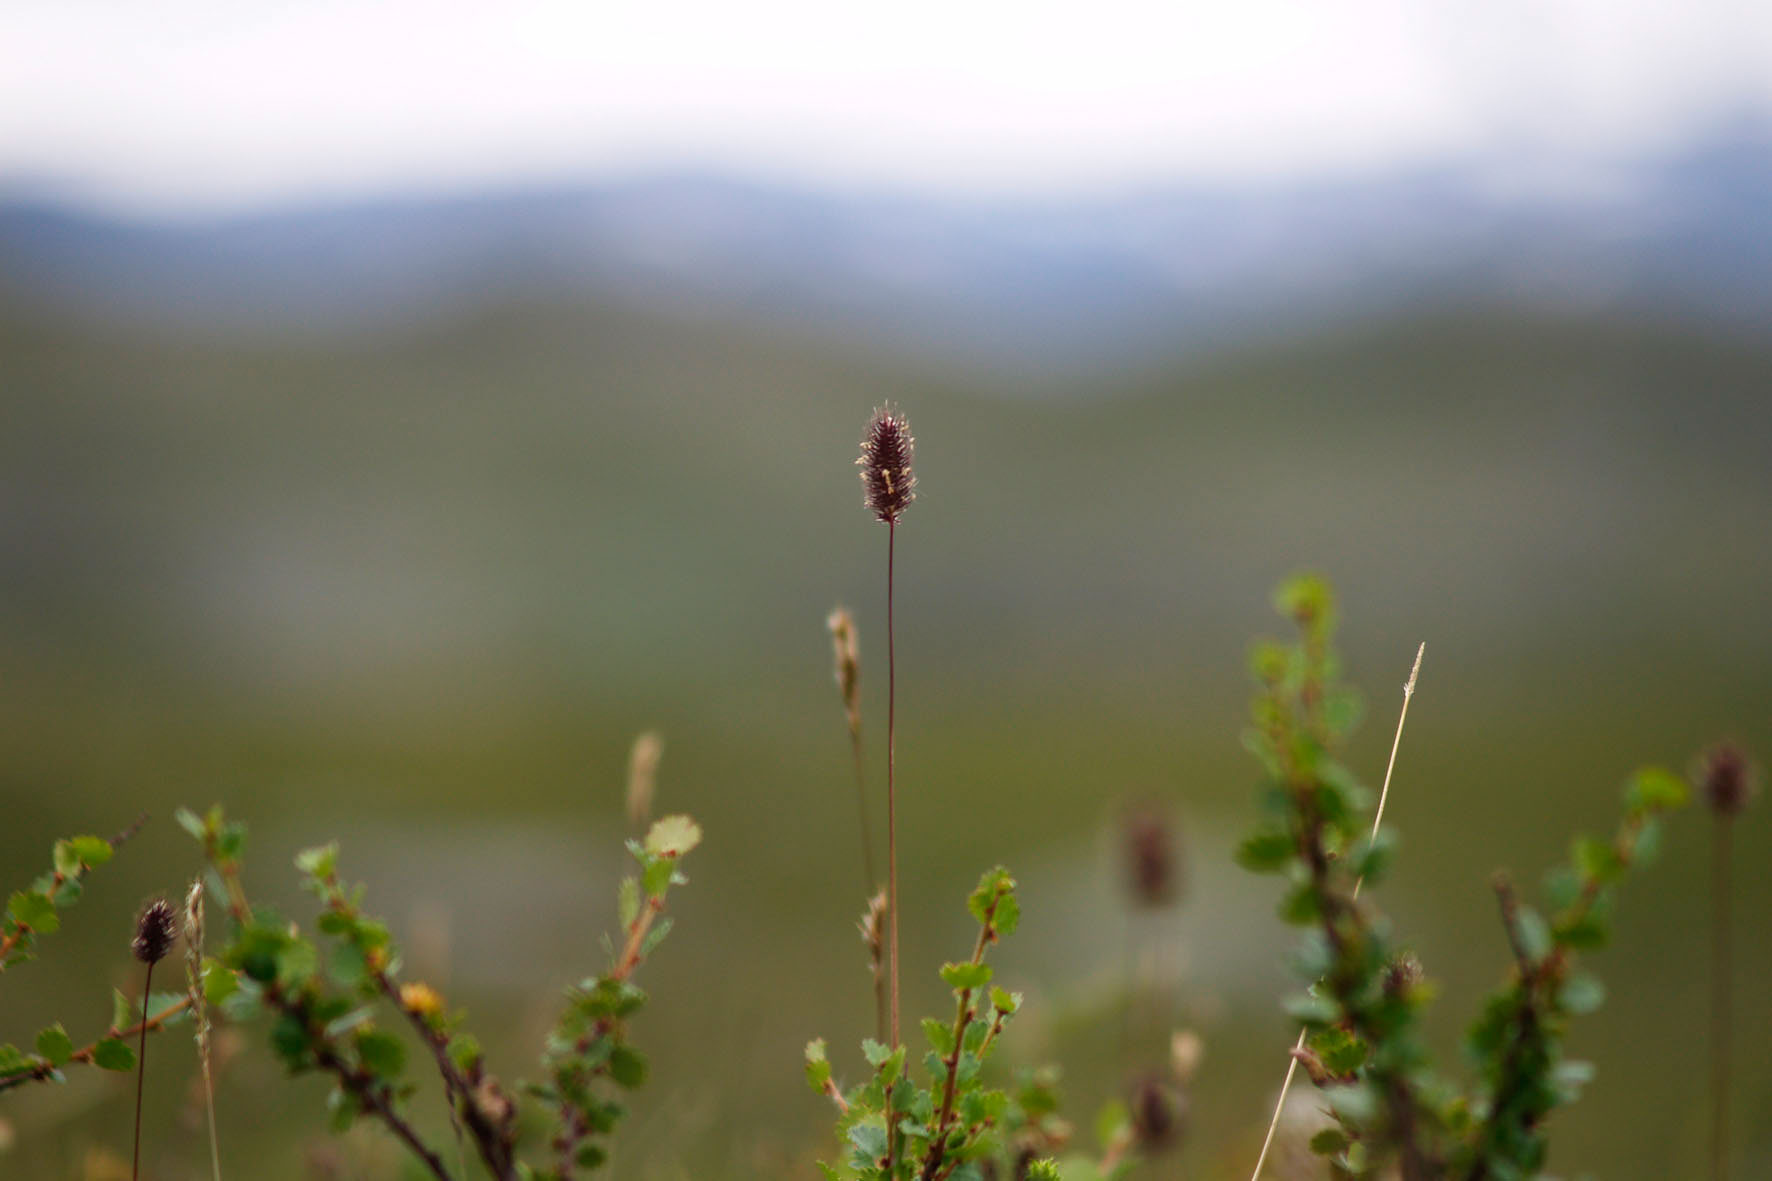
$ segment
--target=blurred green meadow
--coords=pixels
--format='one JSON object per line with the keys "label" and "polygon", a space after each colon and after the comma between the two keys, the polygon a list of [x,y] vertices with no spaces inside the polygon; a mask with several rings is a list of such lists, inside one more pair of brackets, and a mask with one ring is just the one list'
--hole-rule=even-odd
{"label": "blurred green meadow", "polygon": [[[1341,591],[1347,668],[1369,703],[1353,762],[1377,785],[1415,645],[1428,644],[1390,805],[1404,850],[1378,897],[1443,989],[1434,1028],[1444,1063],[1508,958],[1487,878],[1499,866],[1533,882],[1577,830],[1609,831],[1626,773],[1644,762],[1676,766],[1725,734],[1772,756],[1772,345],[1660,323],[1474,311],[1409,319],[1023,390],[1010,378],[751,325],[575,302],[518,302],[354,337],[200,335],[1,305],[0,858],[11,890],[41,871],[55,837],[153,820],[90,885],[36,961],[0,975],[0,1041],[60,1019],[80,1043],[103,1031],[113,987],[135,980],[126,947],[136,906],[153,891],[180,892],[200,863],[171,810],[219,801],[251,824],[248,885],[302,917],[292,855],[331,838],[406,948],[408,967],[468,1009],[502,1078],[530,1075],[561,986],[600,967],[622,863],[624,761],[636,731],[664,734],[658,809],[693,813],[707,832],[672,903],[678,924],[640,981],[655,999],[632,1032],[654,1070],[614,1148],[618,1179],[808,1177],[833,1148],[829,1108],[801,1082],[800,1047],[827,1035],[840,1077],[856,1075],[873,1005],[856,919],[865,897],[846,740],[823,619],[840,602],[857,612],[874,789],[883,790],[885,533],[861,508],[852,460],[868,411],[891,399],[916,430],[920,495],[898,536],[899,752],[907,1016],[946,1006],[934,969],[970,939],[963,897],[985,867],[1007,863],[1021,880],[1025,921],[999,958],[998,979],[1030,996],[1006,1060],[1064,1063],[1068,1111],[1086,1140],[1096,1110],[1185,1025],[1206,1043],[1184,1147],[1141,1177],[1246,1177],[1296,1032],[1279,1012],[1293,935],[1272,916],[1280,886],[1231,865],[1258,774],[1240,746],[1249,638],[1282,629],[1266,597],[1295,568],[1321,569]],[[1598,1079],[1554,1127],[1552,1167],[1562,1177],[1693,1178],[1706,1161],[1709,817],[1694,809],[1672,825],[1661,862],[1625,888],[1614,947],[1597,957],[1610,999],[1571,1039]],[[286,1083],[250,1028],[216,1095],[225,1175],[268,1179],[402,1176],[383,1137],[327,1138],[322,1080]],[[1771,944],[1772,824],[1764,806],[1742,820],[1737,841],[1737,1177],[1772,1175]],[[88,1072],[0,1100],[0,1177],[78,1178],[129,1152],[131,1079]],[[189,1037],[175,1031],[150,1049],[145,1160],[156,1179],[208,1176]],[[1134,800],[1170,807],[1185,831],[1186,891],[1171,915],[1131,919],[1117,856],[1117,819]],[[1125,1020],[1127,962],[1158,991]],[[416,1110],[442,1139],[442,1108],[427,1091]]]}

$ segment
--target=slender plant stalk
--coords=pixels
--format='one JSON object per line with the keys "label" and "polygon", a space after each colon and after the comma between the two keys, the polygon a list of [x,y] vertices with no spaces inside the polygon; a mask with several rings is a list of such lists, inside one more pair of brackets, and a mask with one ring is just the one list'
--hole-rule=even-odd
{"label": "slender plant stalk", "polygon": [[875,1039],[884,1043],[888,1034],[884,934],[883,924],[885,904],[883,885],[875,866],[863,742],[859,690],[859,656],[854,619],[846,608],[837,607],[828,615],[827,626],[833,642],[834,671],[847,722],[863,855],[861,863],[865,878],[868,906],[860,926],[869,950],[875,997]]}
{"label": "slender plant stalk", "polygon": [[849,736],[858,806],[859,825],[863,849],[862,865],[866,879],[866,892],[870,897],[882,887],[874,864],[870,812],[868,805],[859,693],[859,655],[854,620],[847,608],[837,607],[828,615],[827,626],[833,641],[835,676],[844,708]]}
{"label": "slender plant stalk", "polygon": [[880,887],[870,896],[867,907],[857,925],[868,950],[870,976],[873,983],[875,1018],[875,1040],[885,1043],[888,1035],[886,948],[886,923],[887,897],[885,887]]}
{"label": "slender plant stalk", "polygon": [[[888,952],[890,987],[889,1021],[891,1046],[895,1048],[901,1044],[900,1033],[899,899],[896,848],[895,755],[895,646],[894,609],[895,521],[889,521],[887,601],[888,693],[887,764],[888,818]],[[887,1176],[894,1176],[897,1138],[892,1115],[892,1089],[889,1085],[886,1095],[888,1157]]]}
{"label": "slender plant stalk", "polygon": [[1714,820],[1715,843],[1713,854],[1712,1017],[1711,1035],[1713,1120],[1712,1173],[1714,1181],[1726,1181],[1728,1174],[1728,1123],[1729,1109],[1732,963],[1730,890],[1732,845],[1731,832],[1733,821],[1730,816],[1719,815]]}
{"label": "slender plant stalk", "polygon": [[885,977],[880,971],[880,964],[876,954],[876,958],[872,966],[875,982],[876,1036],[883,1040],[888,1018],[888,1011],[887,987]]}
{"label": "slender plant stalk", "polygon": [[156,898],[144,907],[136,921],[131,951],[135,959],[146,967],[141,1008],[144,1019],[141,1027],[137,1064],[138,1081],[136,1098],[132,1179],[139,1181],[142,1106],[144,1093],[146,1052],[148,1025],[147,1018],[151,995],[151,984],[154,965],[168,954],[177,939],[176,921],[171,907],[164,898]]}
{"label": "slender plant stalk", "polygon": [[207,1118],[208,1136],[212,1167],[212,1181],[221,1181],[221,1170],[219,1158],[219,1148],[214,1105],[214,1094],[210,1063],[206,1053],[202,1066]]}
{"label": "slender plant stalk", "polygon": [[890,997],[890,1025],[891,1043],[895,1048],[900,1042],[899,898],[896,847],[895,761],[895,645],[894,622],[894,576],[896,522],[889,524],[887,602],[888,658],[888,762],[887,773],[888,807],[888,894]]}
{"label": "slender plant stalk", "polygon": [[[145,1020],[127,1028],[110,1032],[105,1038],[75,1050],[63,1064],[76,1063],[91,1065],[101,1041],[132,1036],[144,1032],[156,1032],[167,1023],[190,1008],[189,998],[184,998],[170,1006],[150,1020]],[[33,1083],[50,1081],[58,1077],[58,1067],[46,1061],[41,1061],[28,1069],[0,1080],[0,1093]]]}
{"label": "slender plant stalk", "polygon": [[[1388,793],[1409,705],[1415,689],[1425,649],[1425,641],[1419,647],[1411,672],[1404,686],[1402,704],[1372,829],[1373,837],[1378,833],[1388,798]],[[1296,1073],[1300,1054],[1304,1049],[1307,1031],[1302,1028],[1292,1051],[1274,1112],[1250,1181],[1258,1181],[1277,1130],[1288,1094]],[[1356,881],[1352,897],[1357,901],[1363,884],[1363,877]]]}
{"label": "slender plant stalk", "polygon": [[1149,802],[1127,808],[1120,818],[1122,848],[1129,904],[1123,927],[1122,970],[1124,995],[1120,1007],[1120,1060],[1131,1062],[1134,1036],[1164,1022],[1173,1007],[1175,973],[1173,959],[1175,940],[1165,931],[1151,939],[1148,952],[1141,945],[1143,916],[1173,906],[1179,895],[1176,838],[1166,811]]}
{"label": "slender plant stalk", "polygon": [[1727,1181],[1729,1174],[1729,1127],[1731,1088],[1732,995],[1733,978],[1731,885],[1734,823],[1758,791],[1757,776],[1747,753],[1732,742],[1718,742],[1702,753],[1694,770],[1695,783],[1713,816],[1711,971],[1711,1097],[1713,1106],[1711,1168],[1713,1181]]}
{"label": "slender plant stalk", "polygon": [[1137,955],[1136,913],[1129,913],[1124,924],[1122,953],[1125,994],[1124,1003],[1121,1008],[1119,1057],[1122,1063],[1129,1062],[1132,1054],[1133,1030],[1139,989]]}
{"label": "slender plant stalk", "polygon": [[868,812],[865,771],[862,742],[859,727],[852,726],[850,731],[852,755],[856,783],[860,826],[864,854],[863,866],[869,892],[877,890],[879,882],[872,854],[871,825]]}
{"label": "slender plant stalk", "polygon": [[[141,1120],[145,1077],[145,1062],[148,1028],[147,1022],[143,1021],[140,1033],[137,1068],[138,1084],[136,1099],[132,1175],[133,1181],[139,1181],[140,1167]],[[151,983],[154,964],[150,961],[146,967],[142,1007],[142,1013],[146,1016],[151,995]]]}
{"label": "slender plant stalk", "polygon": [[[864,488],[864,504],[888,529],[887,616],[888,682],[887,759],[888,831],[887,903],[890,988],[890,1040],[895,1049],[901,1044],[899,902],[896,845],[896,785],[895,770],[896,702],[894,600],[896,520],[915,498],[916,479],[912,468],[914,444],[905,417],[884,406],[870,418],[857,463]],[[885,1094],[888,1129],[887,1175],[895,1174],[897,1133],[892,1115],[893,1088],[889,1083]]]}
{"label": "slender plant stalk", "polygon": [[187,973],[187,1001],[195,1016],[195,1040],[199,1054],[206,1111],[208,1137],[212,1169],[212,1181],[221,1181],[218,1138],[215,1115],[211,1054],[211,1029],[203,987],[202,964],[205,930],[204,886],[201,879],[194,880],[187,895],[185,913],[185,954]]}

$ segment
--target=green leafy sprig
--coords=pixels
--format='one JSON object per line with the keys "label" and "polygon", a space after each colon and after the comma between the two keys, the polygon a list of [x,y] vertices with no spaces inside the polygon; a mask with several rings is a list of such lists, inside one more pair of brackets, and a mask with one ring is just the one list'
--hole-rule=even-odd
{"label": "green leafy sprig", "polygon": [[340,880],[336,844],[307,849],[294,859],[305,887],[322,904],[315,928],[330,943],[326,953],[295,924],[248,902],[241,875],[246,829],[215,808],[203,817],[181,810],[178,821],[202,843],[218,896],[224,898],[235,925],[218,959],[203,962],[204,998],[240,1016],[269,1012],[271,1047],[291,1073],[319,1070],[336,1081],[329,1102],[335,1131],[365,1117],[379,1121],[403,1143],[427,1173],[442,1180],[453,1176],[440,1153],[422,1138],[405,1111],[416,1086],[406,1077],[406,1040],[376,1023],[379,1014],[392,1006],[431,1056],[443,1082],[453,1126],[470,1140],[488,1173],[501,1181],[566,1180],[603,1163],[608,1151],[595,1139],[611,1133],[625,1109],[599,1092],[600,1079],[630,1089],[645,1080],[645,1061],[625,1038],[625,1021],[646,999],[629,979],[670,931],[663,913],[669,888],[685,881],[677,864],[701,839],[700,829],[686,816],[665,817],[653,825],[644,842],[628,842],[641,871],[622,883],[619,900],[624,937],[607,973],[569,989],[567,1010],[550,1037],[543,1061],[549,1081],[524,1090],[554,1106],[559,1124],[551,1143],[555,1162],[537,1168],[519,1159],[520,1111],[496,1078],[488,1072],[479,1044],[428,983],[400,980],[401,957],[386,924],[363,911],[364,888]]}
{"label": "green leafy sprig", "polygon": [[83,894],[85,878],[91,869],[109,863],[117,848],[135,834],[146,821],[145,814],[126,830],[109,839],[87,834],[56,841],[52,848],[52,869],[35,880],[30,887],[10,895],[4,914],[0,914],[0,974],[10,966],[34,958],[36,939],[60,929],[60,911],[75,905]]}
{"label": "green leafy sprig", "polygon": [[[202,817],[181,809],[177,820],[201,842],[234,924],[219,960],[232,977],[206,974],[206,994],[213,1003],[262,1008],[274,1017],[270,1033],[271,1048],[291,1074],[319,1071],[332,1075],[335,1084],[328,1100],[334,1130],[343,1131],[362,1116],[378,1120],[406,1146],[427,1172],[443,1181],[451,1176],[441,1156],[420,1135],[405,1114],[405,1104],[415,1087],[404,1078],[406,1046],[398,1036],[379,1027],[365,993],[375,989],[362,961],[337,955],[324,965],[318,946],[295,925],[269,908],[250,905],[240,876],[246,836],[245,825],[228,820],[218,806]],[[330,870],[324,850],[309,850],[297,859],[312,889],[322,880],[321,869]]]}
{"label": "green leafy sprig", "polygon": [[806,1047],[806,1079],[814,1091],[830,1097],[839,1109],[838,1132],[850,1149],[844,1161],[820,1165],[829,1181],[982,1181],[988,1162],[1005,1162],[1015,1176],[1058,1176],[1042,1159],[1068,1136],[1068,1126],[1058,1119],[1054,1072],[1024,1072],[1012,1090],[987,1087],[983,1069],[1002,1033],[1022,1006],[1022,996],[993,985],[993,970],[986,960],[988,949],[1016,929],[1021,914],[1013,877],[1001,867],[985,873],[968,900],[968,911],[980,926],[970,959],[945,964],[939,972],[956,1000],[951,1020],[928,1018],[921,1023],[926,1042],[921,1083],[906,1068],[907,1050],[866,1039],[861,1047],[871,1070],[867,1080],[846,1092],[835,1083],[823,1038]]}
{"label": "green leafy sprig", "polygon": [[646,1003],[646,994],[632,983],[631,976],[669,934],[672,920],[663,916],[670,887],[687,881],[678,869],[681,858],[699,844],[702,832],[692,819],[678,815],[655,821],[644,841],[631,840],[626,844],[640,871],[622,881],[617,899],[623,936],[619,949],[610,944],[611,965],[604,975],[587,978],[567,991],[566,1006],[547,1041],[543,1059],[547,1082],[529,1088],[529,1093],[548,1103],[555,1111],[555,1127],[550,1143],[554,1164],[531,1175],[551,1181],[569,1181],[580,1170],[593,1170],[607,1161],[607,1149],[598,1139],[609,1137],[627,1109],[601,1083],[625,1092],[641,1086],[647,1075],[647,1061],[626,1038],[626,1022]]}
{"label": "green leafy sprig", "polygon": [[1547,1151],[1543,1122],[1554,1108],[1574,1101],[1593,1073],[1592,1064],[1564,1058],[1561,1046],[1569,1019],[1597,1010],[1606,995],[1599,979],[1576,968],[1578,953],[1603,946],[1609,937],[1613,891],[1629,870],[1650,861],[1659,847],[1662,815],[1686,805],[1690,793],[1685,781],[1662,768],[1640,770],[1626,787],[1624,817],[1611,841],[1583,836],[1573,842],[1570,862],[1551,871],[1545,882],[1551,918],[1519,900],[1509,877],[1498,873],[1493,881],[1515,966],[1510,982],[1491,997],[1466,1042],[1481,1077],[1472,1104],[1474,1137],[1455,1157],[1456,1170],[1470,1181],[1535,1175],[1543,1167]]}
{"label": "green leafy sprig", "polygon": [[1321,578],[1306,575],[1287,581],[1275,595],[1275,606],[1299,629],[1297,644],[1261,643],[1252,652],[1252,670],[1260,686],[1246,743],[1267,772],[1261,796],[1265,823],[1237,849],[1238,862],[1252,871],[1284,873],[1291,884],[1279,907],[1283,921],[1310,929],[1296,956],[1296,967],[1313,986],[1287,1004],[1287,1011],[1309,1031],[1299,1059],[1315,1083],[1330,1087],[1330,1103],[1342,1128],[1339,1137],[1321,1137],[1315,1148],[1336,1154],[1347,1171],[1360,1176],[1395,1158],[1406,1181],[1437,1175],[1439,1110],[1430,1095],[1442,1086],[1428,1070],[1418,1022],[1427,992],[1389,971],[1396,959],[1387,921],[1359,891],[1361,879],[1376,883],[1390,862],[1395,839],[1387,829],[1368,836],[1363,818],[1373,796],[1336,756],[1362,712],[1358,695],[1339,683],[1339,662],[1333,644],[1337,620],[1333,592]]}
{"label": "green leafy sprig", "polygon": [[[0,1044],[0,1093],[33,1082],[66,1082],[64,1068],[70,1065],[91,1065],[117,1073],[134,1070],[137,1055],[126,1040],[177,1022],[185,1012],[173,994],[157,994],[149,1000],[149,1012],[136,1022],[134,1003],[118,992],[114,994],[113,1019],[105,1035],[77,1049],[61,1022],[38,1031],[32,1053],[11,1044]],[[52,847],[51,870],[35,880],[29,888],[12,893],[0,922],[0,969],[35,958],[38,939],[60,929],[60,912],[80,901],[89,870],[109,862],[118,847],[135,834],[146,821],[145,816],[110,839],[85,834],[56,841]]]}
{"label": "green leafy sprig", "polygon": [[127,1073],[136,1069],[137,1053],[128,1040],[180,1024],[189,1017],[190,999],[181,993],[159,992],[151,994],[146,1015],[139,1015],[133,1000],[114,990],[112,1022],[103,1036],[77,1049],[60,1021],[40,1031],[35,1040],[35,1053],[25,1053],[12,1044],[0,1045],[0,1093],[33,1082],[66,1083],[65,1068],[71,1065],[87,1065],[115,1073]]}
{"label": "green leafy sprig", "polygon": [[1420,1017],[1433,992],[1412,956],[1393,942],[1388,921],[1358,886],[1379,880],[1395,853],[1390,830],[1363,831],[1371,795],[1336,756],[1358,716],[1358,699],[1338,683],[1333,594],[1322,579],[1307,575],[1285,582],[1275,596],[1276,607],[1299,628],[1296,644],[1260,643],[1250,661],[1259,689],[1246,742],[1267,773],[1260,796],[1265,821],[1236,851],[1245,869],[1288,877],[1280,917],[1307,930],[1294,962],[1310,987],[1285,1007],[1309,1032],[1298,1060],[1326,1097],[1335,1123],[1310,1141],[1340,1177],[1373,1177],[1394,1167],[1406,1181],[1457,1176],[1471,1181],[1536,1176],[1545,1159],[1544,1119],[1555,1107],[1573,1101],[1592,1067],[1562,1058],[1562,1038],[1569,1018],[1594,1010],[1604,995],[1598,980],[1575,969],[1576,955],[1605,941],[1613,889],[1628,869],[1649,859],[1658,841],[1661,815],[1686,803],[1686,784],[1663,769],[1641,770],[1626,789],[1624,820],[1612,841],[1577,838],[1570,863],[1547,880],[1551,919],[1519,900],[1509,879],[1498,874],[1495,884],[1515,965],[1510,982],[1490,1000],[1468,1040],[1479,1078],[1470,1089],[1460,1087],[1434,1073],[1420,1034]]}
{"label": "green leafy sprig", "polygon": [[488,1172],[497,1179],[515,1177],[515,1110],[497,1080],[485,1072],[483,1058],[473,1036],[457,1032],[461,1019],[446,1012],[444,999],[426,982],[399,982],[400,957],[386,924],[362,911],[363,886],[346,887],[337,876],[338,845],[331,844],[303,851],[295,858],[306,888],[320,900],[324,908],[316,922],[319,931],[337,941],[330,963],[334,977],[365,1002],[386,1001],[400,1012],[433,1059],[442,1080],[452,1123],[459,1137],[465,1128]]}

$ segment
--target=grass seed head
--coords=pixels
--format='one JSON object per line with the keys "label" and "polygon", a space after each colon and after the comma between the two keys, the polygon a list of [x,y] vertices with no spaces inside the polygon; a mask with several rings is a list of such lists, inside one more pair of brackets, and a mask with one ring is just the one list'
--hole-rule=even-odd
{"label": "grass seed head", "polygon": [[853,617],[847,608],[836,607],[826,620],[833,644],[835,678],[852,725],[859,720],[859,652],[857,635]]}
{"label": "grass seed head", "polygon": [[1204,1053],[1203,1039],[1195,1032],[1189,1029],[1175,1031],[1171,1038],[1170,1069],[1175,1079],[1183,1088],[1189,1085],[1197,1072]]}
{"label": "grass seed head", "polygon": [[887,909],[887,895],[885,890],[880,890],[871,897],[858,923],[862,939],[867,945],[876,964],[883,958]]}
{"label": "grass seed head", "polygon": [[657,732],[648,731],[637,735],[630,752],[626,797],[626,806],[630,821],[637,827],[645,825],[650,818],[655,789],[658,765],[662,757],[663,739]]}
{"label": "grass seed head", "polygon": [[1159,1155],[1175,1147],[1179,1142],[1185,1126],[1186,1099],[1158,1075],[1145,1075],[1134,1084],[1129,1109],[1135,1141],[1140,1151],[1148,1155]]}
{"label": "grass seed head", "polygon": [[1418,958],[1412,953],[1406,951],[1393,958],[1387,965],[1382,976],[1384,992],[1391,997],[1404,997],[1420,986],[1425,978],[1424,970]]}
{"label": "grass seed head", "polygon": [[1140,907],[1159,908],[1174,902],[1179,892],[1179,853],[1177,837],[1173,823],[1160,809],[1143,805],[1128,812],[1124,820],[1123,845],[1127,883],[1134,902]]}
{"label": "grass seed head", "polygon": [[864,504],[883,523],[894,524],[915,497],[916,480],[913,471],[914,440],[905,417],[888,406],[876,410],[866,429],[857,463],[864,488]]}
{"label": "grass seed head", "polygon": [[163,898],[156,898],[143,909],[136,923],[136,932],[132,941],[132,953],[137,960],[145,964],[154,964],[165,958],[176,938],[176,923],[173,907]]}
{"label": "grass seed head", "polygon": [[1700,757],[1696,777],[1706,802],[1719,817],[1732,818],[1742,812],[1757,792],[1757,774],[1744,749],[1731,742],[1721,742],[1710,747]]}

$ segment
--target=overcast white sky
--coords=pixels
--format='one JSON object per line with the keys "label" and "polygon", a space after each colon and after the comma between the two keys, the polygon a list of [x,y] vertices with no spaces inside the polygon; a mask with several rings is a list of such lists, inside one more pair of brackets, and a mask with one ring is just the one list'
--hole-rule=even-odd
{"label": "overcast white sky", "polygon": [[1172,179],[1284,174],[1496,151],[1609,154],[1650,148],[1727,114],[1772,113],[1772,0],[1304,0],[1213,0],[1209,3],[904,0],[866,4],[828,0],[561,0],[471,5],[439,0],[136,0],[0,0],[0,177],[61,182],[110,201],[158,207],[244,203],[413,185],[496,182],[696,163],[816,181],[946,189],[1071,189]]}

